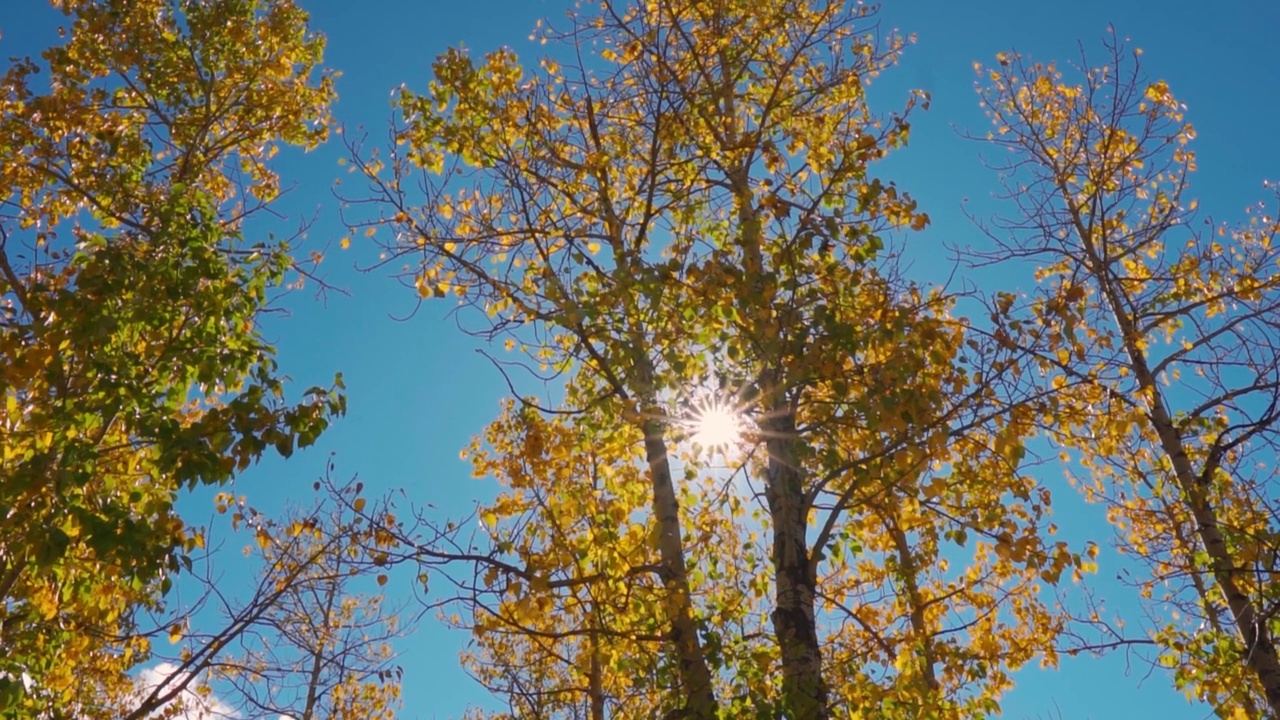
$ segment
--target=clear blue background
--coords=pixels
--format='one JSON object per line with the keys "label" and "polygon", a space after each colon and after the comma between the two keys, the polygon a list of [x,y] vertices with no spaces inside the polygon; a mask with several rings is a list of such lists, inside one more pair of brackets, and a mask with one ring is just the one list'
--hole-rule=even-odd
{"label": "clear blue background", "polygon": [[[893,109],[911,86],[932,92],[933,108],[915,118],[911,146],[886,163],[885,171],[916,196],[934,221],[929,231],[908,238],[913,256],[938,256],[942,243],[964,245],[982,242],[959,208],[966,197],[980,215],[990,214],[995,178],[978,160],[981,147],[958,137],[954,129],[985,132],[988,124],[977,105],[972,64],[1012,48],[1039,59],[1064,61],[1078,59],[1078,40],[1101,61],[1099,40],[1110,23],[1144,49],[1149,74],[1168,81],[1198,129],[1199,171],[1193,185],[1204,209],[1221,221],[1240,217],[1245,206],[1266,197],[1260,181],[1280,177],[1280,139],[1275,118],[1280,110],[1280,57],[1274,37],[1280,25],[1280,3],[1246,0],[1209,4],[1184,0],[1086,0],[1062,4],[1033,0],[889,0],[881,22],[919,36],[898,67],[878,80],[873,94],[881,110]],[[358,474],[374,490],[405,487],[410,500],[434,504],[442,515],[463,515],[494,490],[488,483],[471,479],[457,452],[495,413],[506,384],[476,351],[477,343],[458,331],[442,304],[428,304],[410,320],[395,320],[415,309],[415,296],[381,273],[361,274],[352,265],[374,261],[375,251],[356,237],[351,250],[340,253],[335,240],[345,234],[329,190],[344,152],[339,142],[307,155],[284,153],[280,170],[296,187],[280,207],[295,217],[319,212],[311,233],[316,248],[331,242],[325,265],[329,279],[351,293],[317,302],[305,291],[289,298],[290,317],[269,320],[269,333],[279,343],[281,364],[301,386],[327,384],[336,370],[346,374],[351,412],[313,449],[288,462],[268,461],[237,481],[237,490],[268,509],[294,497],[306,502],[329,453],[334,452],[339,474]],[[550,1],[422,2],[411,0],[301,0],[329,41],[327,63],[342,71],[336,115],[352,135],[364,124],[375,142],[383,138],[391,91],[402,83],[423,90],[435,55],[459,42],[480,53],[506,43],[530,60],[537,51],[525,40],[538,16],[562,17],[564,5]],[[1064,658],[1061,671],[1022,671],[1017,689],[1004,700],[1006,718],[1203,718],[1208,709],[1188,704],[1162,674],[1116,654],[1104,660]],[[472,703],[493,704],[456,664],[466,634],[444,630],[428,615],[416,633],[401,644],[406,718],[456,718]],[[62,17],[38,0],[0,0],[0,57],[33,55],[53,43]],[[1071,538],[1107,537],[1099,509],[1081,505],[1051,467],[1043,479],[1058,491],[1058,521]],[[188,504],[197,519],[209,511],[203,497]],[[1105,555],[1099,582],[1116,573]]]}

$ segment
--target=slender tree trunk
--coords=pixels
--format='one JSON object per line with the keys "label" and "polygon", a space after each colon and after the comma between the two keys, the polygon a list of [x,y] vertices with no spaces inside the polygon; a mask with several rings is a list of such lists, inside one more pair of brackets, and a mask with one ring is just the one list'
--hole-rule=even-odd
{"label": "slender tree trunk", "polygon": [[589,687],[590,720],[605,720],[605,698],[602,683],[602,669],[600,659],[599,643],[598,634],[594,631],[589,635],[590,649],[590,664]]}
{"label": "slender tree trunk", "polygon": [[929,692],[926,702],[941,704],[941,689],[937,678],[933,636],[927,622],[925,601],[920,592],[920,570],[915,561],[909,539],[893,512],[880,510],[886,531],[892,538],[897,555],[902,589],[910,608],[909,618],[913,637],[918,646],[921,664],[921,672]]}
{"label": "slender tree trunk", "polygon": [[671,640],[677,655],[681,684],[684,691],[686,716],[690,720],[716,720],[717,706],[711,678],[694,619],[679,517],[679,505],[672,479],[662,424],[656,421],[645,423],[645,445],[653,489],[653,510],[659,533],[659,549],[667,610],[671,623]]}
{"label": "slender tree trunk", "polygon": [[1244,646],[1244,661],[1258,679],[1273,717],[1280,718],[1280,656],[1266,619],[1262,617],[1255,602],[1236,582],[1233,569],[1236,565],[1219,526],[1218,513],[1187,456],[1180,433],[1174,425],[1164,405],[1162,396],[1143,364],[1137,376],[1145,388],[1151,379],[1150,393],[1153,399],[1150,418],[1160,440],[1161,448],[1171,461],[1180,491],[1191,512],[1197,535],[1209,560],[1209,569],[1222,594]]}
{"label": "slender tree trunk", "polygon": [[[1234,629],[1226,625],[1224,618],[1230,610],[1224,611],[1218,603],[1211,601],[1211,594],[1215,591],[1207,583],[1204,574],[1199,572],[1192,558],[1188,574],[1198,597],[1205,601],[1203,609],[1209,628],[1214,632],[1228,636]],[[1173,530],[1176,542],[1182,547],[1193,547],[1197,541],[1196,537],[1187,536],[1180,518],[1180,507],[1177,513],[1166,510],[1169,517],[1165,520]],[[1253,694],[1245,694],[1240,699],[1240,706],[1247,718],[1260,718],[1264,716]],[[1190,531],[1195,535],[1195,528]]]}
{"label": "slender tree trunk", "polygon": [[[759,379],[764,395],[762,428],[768,454],[765,492],[773,530],[772,559],[775,578],[775,607],[771,617],[781,653],[785,715],[788,720],[828,720],[828,699],[815,620],[816,569],[811,565],[807,540],[808,509],[798,451],[801,441],[797,433],[794,410],[785,396],[779,368],[768,366]],[[740,302],[763,330],[761,337],[786,335],[787,330],[774,307],[772,293],[766,291],[765,258],[761,250],[762,226],[746,166],[740,166],[727,173],[735,198],[743,258],[744,286],[748,294]],[[726,89],[727,115],[733,115],[731,89]],[[799,358],[799,352],[792,354],[776,349],[776,358]]]}
{"label": "slender tree trunk", "polygon": [[312,667],[308,677],[306,701],[301,716],[298,720],[314,720],[320,699],[320,683],[321,675],[324,665],[328,631],[328,627],[334,608],[338,588],[332,584],[327,587],[323,609],[317,621],[323,624],[324,629],[317,634],[315,647],[313,648]]}
{"label": "slender tree trunk", "polygon": [[764,426],[768,456],[765,494],[769,507],[773,530],[772,560],[775,574],[775,608],[771,617],[781,653],[784,704],[787,720],[826,720],[828,716],[828,698],[815,622],[816,579],[810,561],[807,542],[808,510],[805,498],[803,478],[796,451],[797,439],[794,416],[786,409],[770,413]]}
{"label": "slender tree trunk", "polygon": [[[682,718],[689,720],[718,720],[718,706],[711,675],[695,622],[680,521],[680,508],[672,477],[665,438],[665,427],[653,411],[657,407],[652,397],[646,397],[642,428],[653,493],[652,506],[658,529],[658,546],[664,591],[665,609],[671,623],[670,640],[676,652],[678,671],[684,703]],[[651,393],[652,367],[647,358],[641,357],[637,361],[643,396]]]}

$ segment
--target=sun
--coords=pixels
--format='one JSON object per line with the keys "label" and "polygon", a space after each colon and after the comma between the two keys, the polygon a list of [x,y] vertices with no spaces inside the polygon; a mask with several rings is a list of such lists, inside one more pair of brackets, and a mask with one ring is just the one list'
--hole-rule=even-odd
{"label": "sun", "polygon": [[695,405],[691,413],[684,423],[691,433],[691,440],[703,448],[714,449],[736,445],[741,441],[745,427],[745,418],[732,406],[715,398]]}

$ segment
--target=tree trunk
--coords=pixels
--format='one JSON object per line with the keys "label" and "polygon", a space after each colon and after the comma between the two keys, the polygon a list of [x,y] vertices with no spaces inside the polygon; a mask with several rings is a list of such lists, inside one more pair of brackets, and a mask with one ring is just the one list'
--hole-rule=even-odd
{"label": "tree trunk", "polygon": [[590,720],[605,720],[605,697],[602,685],[602,674],[603,670],[601,666],[598,634],[594,631],[589,635],[590,649],[589,700]]}
{"label": "tree trunk", "polygon": [[643,407],[642,431],[653,491],[652,508],[658,531],[658,545],[666,611],[671,623],[670,639],[676,653],[679,677],[684,705],[682,717],[688,720],[717,720],[718,706],[711,675],[698,633],[694,615],[681,529],[678,498],[674,488],[665,438],[665,427],[658,417],[652,391],[653,367],[643,355],[637,361]]}
{"label": "tree trunk", "polygon": [[1194,470],[1183,446],[1181,436],[1168,414],[1160,394],[1144,365],[1137,376],[1145,387],[1149,378],[1152,382],[1150,418],[1159,437],[1162,449],[1171,461],[1180,491],[1190,510],[1196,526],[1195,530],[1209,560],[1209,569],[1221,591],[1244,646],[1244,662],[1258,679],[1273,717],[1280,718],[1280,655],[1265,618],[1261,617],[1256,604],[1236,583],[1233,569],[1236,565],[1220,529],[1216,510]]}
{"label": "tree trunk", "polygon": [[[918,648],[921,674],[928,690],[928,696],[924,699],[925,703],[932,703],[941,708],[942,694],[936,671],[937,661],[934,650],[934,637],[928,625],[926,614],[927,605],[920,591],[920,569],[915,562],[910,541],[894,513],[881,508],[880,513],[886,531],[892,539],[898,557],[899,579],[910,610],[909,620],[914,641]],[[906,483],[906,487],[913,487],[915,483]]]}
{"label": "tree trunk", "polygon": [[764,425],[768,455],[765,490],[773,528],[772,560],[775,573],[775,608],[772,614],[775,635],[781,651],[785,716],[790,720],[826,720],[828,716],[828,696],[823,674],[815,618],[816,579],[810,564],[807,542],[807,515],[803,479],[796,451],[797,437],[794,416],[788,411],[780,409],[766,414],[770,418]]}

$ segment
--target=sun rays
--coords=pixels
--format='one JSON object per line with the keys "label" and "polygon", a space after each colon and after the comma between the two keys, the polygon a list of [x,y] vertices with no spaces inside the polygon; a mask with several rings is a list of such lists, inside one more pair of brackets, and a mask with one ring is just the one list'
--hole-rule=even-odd
{"label": "sun rays", "polygon": [[697,445],[709,451],[723,451],[737,446],[745,442],[745,434],[749,429],[750,422],[742,410],[731,403],[717,397],[707,397],[692,404],[691,408],[680,421],[690,435],[690,440]]}

